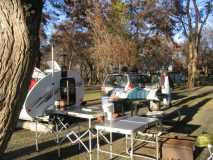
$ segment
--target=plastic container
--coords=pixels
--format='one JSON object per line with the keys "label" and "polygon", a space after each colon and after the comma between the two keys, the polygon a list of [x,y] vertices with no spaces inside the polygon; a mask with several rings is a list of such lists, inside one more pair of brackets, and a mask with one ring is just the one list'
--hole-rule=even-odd
{"label": "plastic container", "polygon": [[103,111],[107,118],[107,120],[112,120],[112,114],[114,111],[114,104],[113,103],[109,101],[110,97],[104,96],[101,98],[102,106]]}
{"label": "plastic container", "polygon": [[56,110],[60,109],[60,102],[61,101],[57,100],[54,102],[55,108]]}

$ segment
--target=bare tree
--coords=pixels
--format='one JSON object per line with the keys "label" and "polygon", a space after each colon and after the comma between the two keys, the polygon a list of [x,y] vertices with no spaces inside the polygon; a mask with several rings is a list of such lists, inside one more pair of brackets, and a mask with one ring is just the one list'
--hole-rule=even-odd
{"label": "bare tree", "polygon": [[[174,5],[174,11],[173,9],[174,16],[179,22],[183,30],[183,32],[185,36],[188,41],[188,67],[187,65],[188,71],[188,87],[191,88],[195,86],[195,83],[197,74],[198,54],[200,45],[201,35],[203,29],[207,21],[209,16],[212,12],[213,1],[212,0],[202,1],[198,2],[197,0],[183,0],[185,1],[179,0],[174,0],[176,1],[172,1]],[[201,3],[205,4],[203,5],[205,6],[201,6]]]}
{"label": "bare tree", "polygon": [[19,0],[1,0],[0,3],[0,123],[0,157],[3,154],[7,146],[9,140],[16,125],[17,120],[23,103],[27,92],[28,86],[31,76],[37,55],[39,52],[39,30],[41,17],[42,7],[42,0],[31,0],[27,1]]}
{"label": "bare tree", "polygon": [[174,57],[174,51],[173,44],[168,41],[166,37],[161,35],[155,35],[157,36],[147,37],[143,42],[143,52],[139,55],[141,56],[142,68],[148,71],[155,72],[160,70],[162,66],[167,67],[173,63],[172,60],[173,55]]}
{"label": "bare tree", "polygon": [[[96,63],[97,71],[99,73],[106,73],[109,69],[110,65],[126,65],[130,66],[135,64],[136,63],[137,55],[137,44],[130,38],[125,36],[122,29],[121,28],[119,33],[118,31],[113,32],[113,29],[110,33],[107,23],[107,22],[103,17],[101,13],[101,10],[99,6],[96,6],[95,10],[95,14],[94,14],[90,16],[90,20],[92,28],[92,31],[93,47],[91,47],[91,54],[93,58]],[[116,29],[120,28],[121,27],[116,27]],[[115,22],[114,25],[116,25]]]}
{"label": "bare tree", "polygon": [[200,68],[205,75],[206,76],[208,76],[213,70],[213,28],[212,26],[209,26],[205,27],[205,28],[202,33],[201,46],[199,52],[200,52],[199,57],[199,62]]}

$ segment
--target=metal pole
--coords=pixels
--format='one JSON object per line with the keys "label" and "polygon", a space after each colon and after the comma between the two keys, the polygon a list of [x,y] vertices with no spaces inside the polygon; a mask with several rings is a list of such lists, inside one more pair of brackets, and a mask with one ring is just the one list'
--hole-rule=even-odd
{"label": "metal pole", "polygon": [[61,155],[60,148],[59,135],[59,130],[57,121],[55,118],[56,132],[56,140],[58,153],[58,156],[60,159]]}
{"label": "metal pole", "polygon": [[132,133],[131,138],[131,149],[130,154],[131,160],[135,159],[133,157],[134,147],[133,149],[134,145],[133,138],[134,135]]}
{"label": "metal pole", "polygon": [[38,123],[36,119],[36,151],[38,152],[39,151],[38,142],[38,134],[37,123]]}
{"label": "metal pole", "polygon": [[97,128],[97,160],[99,160],[99,153],[100,149],[99,142],[99,130]]}
{"label": "metal pole", "polygon": [[111,128],[112,122],[112,118],[111,116],[110,123],[110,159],[114,158],[113,157],[112,152],[112,135]]}
{"label": "metal pole", "polygon": [[125,139],[126,143],[126,152],[128,155],[128,135],[127,134],[125,135],[126,141]]}
{"label": "metal pole", "polygon": [[[78,126],[78,136],[79,138],[81,134],[81,130],[79,122],[78,124],[77,122]],[[79,140],[78,144],[78,148],[80,152],[81,146],[81,144]]]}
{"label": "metal pole", "polygon": [[92,143],[91,145],[92,141],[91,143],[92,140],[91,129],[91,119],[89,119],[89,152],[90,160],[92,160]]}
{"label": "metal pole", "polygon": [[54,50],[53,43],[51,49],[52,63],[52,78],[54,74]]}
{"label": "metal pole", "polygon": [[52,89],[52,93],[53,103],[54,109],[56,109],[54,103],[55,99],[54,92],[55,83],[54,85],[54,48],[53,43],[51,48],[52,62],[52,78],[51,76],[52,82],[51,81]]}
{"label": "metal pole", "polygon": [[156,153],[157,151],[156,156],[156,160],[158,160],[159,156],[159,149],[158,138],[158,134],[156,134]]}

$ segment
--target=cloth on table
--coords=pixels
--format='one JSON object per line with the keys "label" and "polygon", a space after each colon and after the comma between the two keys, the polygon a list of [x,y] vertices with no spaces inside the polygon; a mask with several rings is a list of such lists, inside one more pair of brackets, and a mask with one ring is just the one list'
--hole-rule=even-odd
{"label": "cloth on table", "polygon": [[157,96],[157,89],[149,89],[137,87],[134,88],[128,91],[126,91],[123,89],[118,88],[113,90],[110,96],[109,97],[107,96],[102,97],[102,106],[103,110],[107,115],[108,119],[111,119],[112,116],[111,116],[113,112],[118,113],[125,112],[123,111],[129,110],[132,103],[131,100],[159,100]]}
{"label": "cloth on table", "polygon": [[159,98],[157,96],[157,89],[149,89],[137,87],[134,88],[129,91],[126,91],[122,89],[114,89],[114,90],[111,95],[112,99],[120,98],[121,99],[128,99],[133,100],[142,99],[153,100],[157,100],[158,102]]}

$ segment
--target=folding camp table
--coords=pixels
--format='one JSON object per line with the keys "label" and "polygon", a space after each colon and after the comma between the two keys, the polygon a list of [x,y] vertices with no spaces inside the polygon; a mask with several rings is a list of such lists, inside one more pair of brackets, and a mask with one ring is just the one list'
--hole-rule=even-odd
{"label": "folding camp table", "polygon": [[[52,120],[50,124],[50,121],[49,116],[42,116],[40,117],[34,117],[33,121],[35,122],[35,143],[37,153],[39,150],[38,140],[42,133],[41,131],[39,134],[38,127],[38,126],[40,122],[42,123],[46,123],[44,126],[46,130],[44,133],[46,134],[46,133],[50,132],[54,134],[55,134],[54,130],[53,129],[53,125]],[[56,144],[58,140],[58,137],[56,137]]]}
{"label": "folding camp table", "polygon": [[[131,160],[135,157],[139,157],[143,158],[145,157],[150,159],[154,159],[154,158],[136,154],[134,152],[134,142],[138,141],[143,142],[152,143],[156,145],[156,159],[158,160],[159,156],[159,151],[158,136],[160,135],[160,131],[152,134],[144,133],[143,131],[149,127],[156,125],[159,123],[158,119],[145,117],[134,116],[132,117],[127,118],[123,119],[120,119],[116,121],[106,121],[105,123],[96,125],[95,127],[97,131],[97,160],[99,160],[99,153],[101,152],[105,153],[110,154],[110,158],[113,158],[113,154],[115,156],[119,156],[125,158],[130,158]],[[125,135],[126,139],[126,149],[127,155],[117,153],[113,152],[112,147],[112,133],[117,133]],[[105,150],[101,149],[99,139],[103,138],[108,145],[109,143],[109,150]],[[152,138],[152,140],[148,139],[140,139],[136,138],[136,134],[141,134],[141,136]],[[110,133],[109,139],[105,136],[104,132],[106,132]],[[128,145],[129,139],[130,141],[130,151],[129,153]]]}
{"label": "folding camp table", "polygon": [[[92,129],[92,120],[97,118],[99,116],[104,114],[100,111],[94,111],[86,108],[78,107],[70,107],[70,109],[62,110],[57,110],[53,113],[57,116],[64,115],[70,117],[74,117],[88,120],[88,129],[85,131],[80,135],[73,130],[71,130],[68,134],[67,133],[65,138],[67,138],[72,144],[75,143],[79,142],[85,149],[89,154],[90,158],[90,160],[92,159],[92,140],[92,136],[94,136],[91,129]],[[88,135],[89,141],[89,146],[85,145],[87,144],[82,140],[86,135]],[[59,149],[59,157],[60,155],[60,147]],[[58,135],[60,131],[57,131],[57,133]],[[58,127],[56,126],[56,131]],[[75,138],[70,138],[73,137]],[[57,125],[57,123],[55,124]]]}

